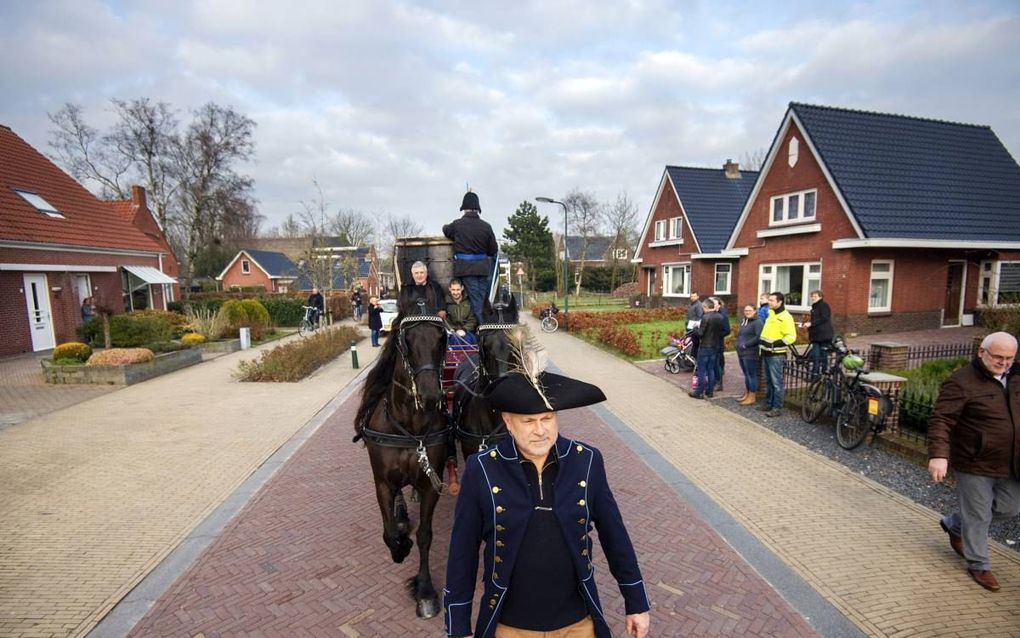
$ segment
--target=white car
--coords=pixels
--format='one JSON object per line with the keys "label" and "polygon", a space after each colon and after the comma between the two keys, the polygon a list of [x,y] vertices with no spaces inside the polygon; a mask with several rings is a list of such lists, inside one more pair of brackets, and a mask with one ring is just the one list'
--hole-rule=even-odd
{"label": "white car", "polygon": [[385,333],[391,331],[392,327],[392,322],[396,317],[398,313],[397,305],[397,301],[393,299],[383,299],[378,302],[382,310],[381,315],[381,321],[382,325],[381,332]]}

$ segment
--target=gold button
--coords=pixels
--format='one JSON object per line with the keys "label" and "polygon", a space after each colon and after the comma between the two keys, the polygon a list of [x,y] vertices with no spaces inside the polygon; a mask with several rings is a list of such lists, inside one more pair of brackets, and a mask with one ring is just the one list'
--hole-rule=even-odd
{"label": "gold button", "polygon": [[505,509],[501,506],[497,506],[496,508],[496,512],[498,513],[502,513],[504,510]]}
{"label": "gold button", "polygon": [[490,608],[495,608],[497,603],[495,602],[497,601],[490,601],[489,604]]}
{"label": "gold button", "polygon": [[576,451],[579,453],[583,451],[583,446],[579,444],[576,447]]}
{"label": "gold button", "polygon": [[587,556],[588,555],[588,551],[587,549],[583,549],[581,552],[582,557],[583,556]]}
{"label": "gold button", "polygon": [[584,499],[580,499],[578,502],[578,505],[583,507],[584,505],[585,507],[585,501]]}
{"label": "gold button", "polygon": [[586,523],[586,519],[585,518],[581,518],[577,520],[578,524],[584,525]]}
{"label": "gold button", "polygon": [[499,556],[495,556],[495,563],[501,563],[503,562],[501,557]]}
{"label": "gold button", "polygon": [[[493,574],[493,579],[499,579],[499,574],[495,572]],[[591,566],[588,567],[591,569]]]}
{"label": "gold button", "polygon": [[494,486],[492,489],[492,493],[497,494],[500,492],[500,488],[498,486]]}
{"label": "gold button", "polygon": [[496,458],[497,454],[498,453],[494,450],[491,450],[489,454],[491,458]]}
{"label": "gold button", "polygon": [[501,532],[505,530],[504,526],[497,524],[495,528],[497,532]]}
{"label": "gold button", "polygon": [[586,487],[586,481],[582,480],[577,484],[581,487]]}
{"label": "gold button", "polygon": [[502,540],[497,540],[495,544],[498,547],[502,547],[505,545]]}

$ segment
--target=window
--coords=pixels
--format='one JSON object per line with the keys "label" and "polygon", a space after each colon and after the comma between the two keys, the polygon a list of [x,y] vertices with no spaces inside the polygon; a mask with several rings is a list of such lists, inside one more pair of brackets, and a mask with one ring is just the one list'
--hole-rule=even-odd
{"label": "window", "polygon": [[891,296],[893,281],[893,260],[876,260],[871,262],[871,270],[868,307],[868,312],[891,312]]}
{"label": "window", "polygon": [[244,258],[241,262],[241,270],[243,274],[250,274],[250,264],[249,260],[244,260]]}
{"label": "window", "polygon": [[821,288],[821,263],[802,263],[800,264],[777,264],[760,266],[759,289],[759,294],[765,294],[773,292],[783,292],[786,297],[786,307],[800,311],[806,311],[810,309],[809,292]]}
{"label": "window", "polygon": [[799,140],[795,137],[791,137],[788,147],[788,164],[792,169],[796,164],[799,157]]}
{"label": "window", "polygon": [[663,296],[685,296],[689,294],[690,286],[690,264],[663,265]]}
{"label": "window", "polygon": [[981,264],[978,299],[981,305],[994,307],[1004,305],[1020,304],[1020,261],[986,261]]}
{"label": "window", "polygon": [[771,198],[771,208],[772,212],[770,225],[777,225],[795,223],[815,220],[817,190],[811,190],[782,195]]}
{"label": "window", "polygon": [[666,223],[663,219],[655,222],[655,230],[654,241],[663,241],[665,238]]}
{"label": "window", "polygon": [[33,192],[16,189],[13,189],[14,192],[40,212],[54,218],[64,218],[64,216],[52,205],[41,196]]}
{"label": "window", "polygon": [[670,220],[670,239],[682,239],[682,217],[675,217]]}
{"label": "window", "polygon": [[728,263],[717,263],[715,266],[715,275],[714,294],[729,294],[731,290],[731,276],[732,264]]}

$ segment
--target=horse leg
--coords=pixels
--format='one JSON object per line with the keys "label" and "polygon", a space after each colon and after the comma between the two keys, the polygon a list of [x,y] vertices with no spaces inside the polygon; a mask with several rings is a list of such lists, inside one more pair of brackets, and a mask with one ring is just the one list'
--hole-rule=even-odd
{"label": "horse leg", "polygon": [[439,606],[438,595],[433,585],[431,577],[429,557],[433,536],[432,526],[433,520],[433,514],[439,499],[439,494],[436,490],[429,488],[422,492],[420,515],[417,532],[417,538],[419,549],[419,568],[417,576],[412,580],[415,598],[417,603],[416,610],[418,616],[425,619],[435,616],[438,612]]}
{"label": "horse leg", "polygon": [[384,527],[383,536],[384,543],[390,549],[392,560],[396,563],[401,563],[409,553],[412,545],[409,533],[409,525],[406,515],[406,505],[402,505],[403,520],[398,516],[400,507],[403,502],[403,495],[384,482],[377,482],[376,486],[378,503],[382,514]]}

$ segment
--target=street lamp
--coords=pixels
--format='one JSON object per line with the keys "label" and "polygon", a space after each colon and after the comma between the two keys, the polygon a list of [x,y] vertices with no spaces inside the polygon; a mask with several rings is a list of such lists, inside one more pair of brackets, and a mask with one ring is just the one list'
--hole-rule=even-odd
{"label": "street lamp", "polygon": [[552,203],[560,205],[563,209],[564,215],[564,229],[563,242],[564,246],[563,257],[564,266],[563,264],[564,300],[564,329],[569,331],[569,320],[567,316],[569,308],[569,284],[568,280],[569,272],[569,263],[567,249],[567,206],[563,202],[547,197],[535,197],[536,201],[543,203]]}

